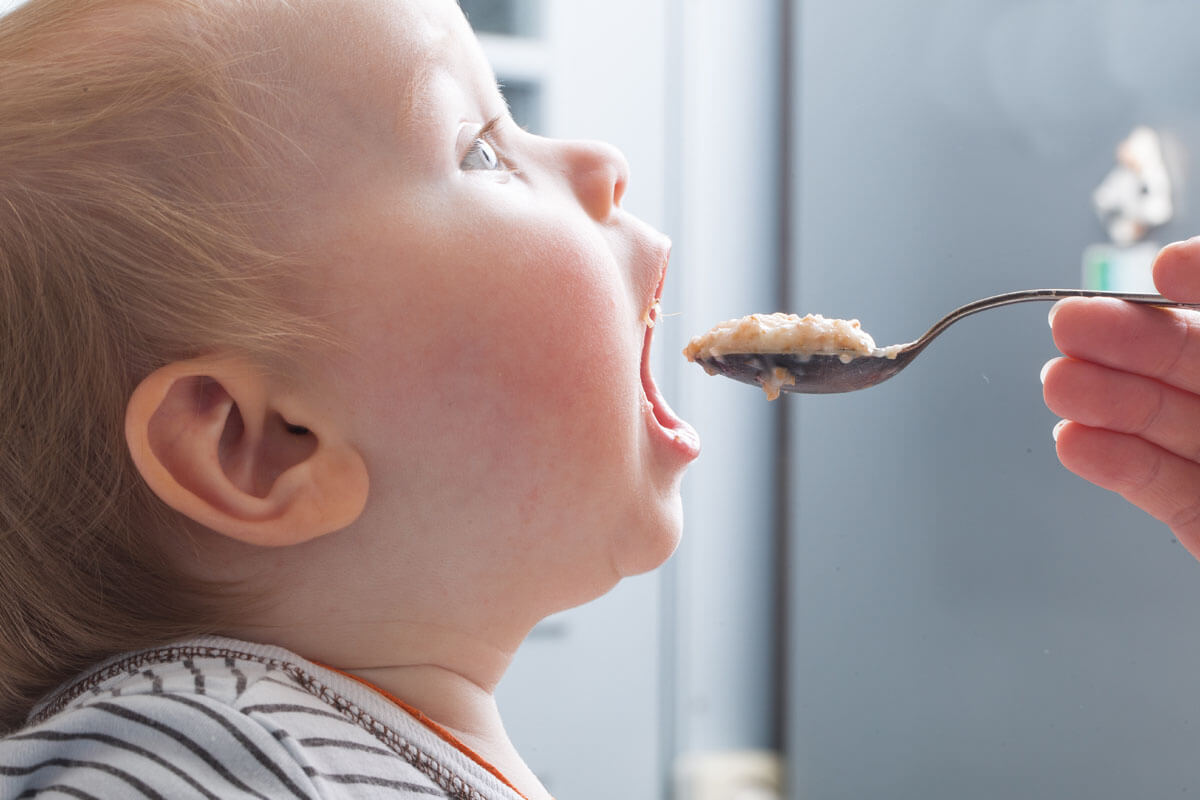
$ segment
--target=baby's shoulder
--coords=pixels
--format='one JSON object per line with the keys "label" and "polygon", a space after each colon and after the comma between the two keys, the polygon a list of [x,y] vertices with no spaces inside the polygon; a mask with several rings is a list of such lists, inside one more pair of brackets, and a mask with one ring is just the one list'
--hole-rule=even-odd
{"label": "baby's shoulder", "polygon": [[33,712],[28,727],[0,740],[0,797],[47,792],[76,797],[283,798],[437,798],[451,795],[414,753],[405,753],[404,717],[373,729],[351,704],[300,659],[288,659],[285,651],[211,638],[124,656],[102,665],[60,690]]}

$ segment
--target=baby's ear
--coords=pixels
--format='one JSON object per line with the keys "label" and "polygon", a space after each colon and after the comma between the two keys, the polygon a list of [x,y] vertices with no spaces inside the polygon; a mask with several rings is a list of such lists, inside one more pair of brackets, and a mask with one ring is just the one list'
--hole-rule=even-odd
{"label": "baby's ear", "polygon": [[216,357],[176,362],[153,372],[137,386],[127,406],[125,431],[133,462],[152,490],[168,505],[209,529],[244,542],[262,546],[283,546],[299,543],[345,527],[357,519],[366,503],[368,474],[360,453],[343,438],[335,420],[327,417],[302,393],[286,391],[243,359]]}

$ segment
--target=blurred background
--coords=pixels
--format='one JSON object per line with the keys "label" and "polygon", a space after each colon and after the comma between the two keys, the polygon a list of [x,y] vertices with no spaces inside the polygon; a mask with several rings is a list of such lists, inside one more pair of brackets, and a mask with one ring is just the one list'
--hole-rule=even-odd
{"label": "blurred background", "polygon": [[[756,389],[708,376],[678,355],[688,338],[727,318],[777,310],[858,318],[881,344],[913,340],[939,316],[977,297],[1023,288],[1144,286],[1148,251],[1200,232],[1195,157],[1200,151],[1200,4],[1188,0],[463,0],[520,122],[540,134],[605,139],[624,149],[633,169],[625,206],[672,235],[675,245],[653,365],[664,394],[699,429],[706,449],[685,480],[685,542],[665,569],[628,581],[599,601],[549,619],[533,632],[499,693],[517,747],[560,800],[790,800],[1057,797],[1172,797],[1200,793],[1200,569],[1162,525],[1061,469],[1055,457],[1037,372],[1054,351],[1042,303],[1003,308],[958,324],[898,378],[869,391],[844,396],[786,396],[770,405]],[[1116,147],[1140,124],[1155,132],[1169,178],[1173,216],[1135,244],[1115,245],[1093,206],[1093,193],[1117,165]]]}
{"label": "blurred background", "polygon": [[[880,343],[910,341],[950,309],[981,296],[1032,287],[1144,288],[1149,250],[1200,232],[1195,155],[1200,153],[1199,5],[1191,0],[907,0],[462,0],[523,123],[548,135],[607,139],[625,150],[633,168],[626,206],[672,234],[676,245],[655,349],[655,372],[667,397],[701,432],[705,451],[685,479],[685,541],[666,569],[625,583],[600,601],[548,621],[530,638],[500,693],[514,738],[557,797],[716,800],[786,797],[792,800],[1056,797],[1174,797],[1200,792],[1200,569],[1160,523],[1059,467],[1049,433],[1056,420],[1042,404],[1038,372],[1055,353],[1043,303],[1009,307],[961,322],[897,379],[869,391],[843,396],[787,396],[769,405],[760,391],[707,375],[677,355],[687,339],[723,319],[775,310],[858,318]],[[1142,124],[1156,132],[1171,185],[1172,219],[1129,247],[1115,247],[1094,206],[1093,193],[1117,166],[1117,146]]]}

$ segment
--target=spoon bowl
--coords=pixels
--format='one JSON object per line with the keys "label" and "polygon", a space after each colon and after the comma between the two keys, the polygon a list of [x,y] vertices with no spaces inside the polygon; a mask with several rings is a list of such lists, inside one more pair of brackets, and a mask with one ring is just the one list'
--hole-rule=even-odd
{"label": "spoon bowl", "polygon": [[890,379],[906,367],[939,335],[955,322],[980,311],[1016,303],[1039,301],[1055,301],[1069,297],[1110,297],[1130,302],[1161,307],[1200,308],[1200,304],[1178,303],[1155,294],[1067,289],[1035,289],[1008,293],[981,299],[960,307],[939,320],[920,338],[908,343],[881,349],[878,355],[862,355],[851,358],[837,354],[773,353],[731,353],[714,356],[702,355],[694,359],[711,374],[718,374],[745,383],[762,387],[775,387],[784,392],[818,394],[841,393],[864,389]]}
{"label": "spoon bowl", "polygon": [[793,353],[743,353],[697,358],[696,363],[700,364],[711,374],[718,374],[750,385],[761,386],[774,382],[782,392],[818,394],[844,393],[872,386],[891,378],[911,362],[918,352],[901,350],[895,358],[862,356],[844,363],[839,355],[819,354],[804,356]]}

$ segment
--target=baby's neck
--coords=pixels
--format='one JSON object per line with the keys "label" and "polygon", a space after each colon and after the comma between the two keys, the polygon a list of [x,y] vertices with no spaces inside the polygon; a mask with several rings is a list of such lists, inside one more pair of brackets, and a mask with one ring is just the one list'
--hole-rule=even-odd
{"label": "baby's neck", "polygon": [[529,800],[544,800],[551,797],[517,752],[505,730],[492,691],[455,672],[432,664],[353,670],[351,674],[379,688],[419,710],[494,768]]}
{"label": "baby's neck", "polygon": [[397,666],[364,668],[348,670],[350,674],[417,709],[456,735],[472,738],[483,737],[492,730],[499,717],[491,688],[480,685],[471,679],[444,667],[430,664],[414,664]]}

